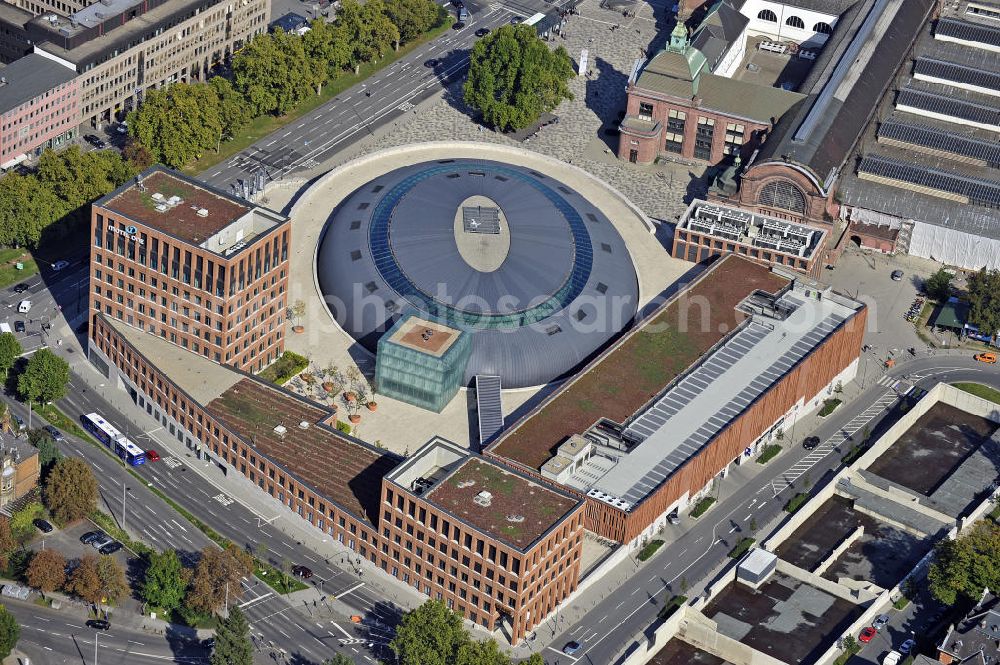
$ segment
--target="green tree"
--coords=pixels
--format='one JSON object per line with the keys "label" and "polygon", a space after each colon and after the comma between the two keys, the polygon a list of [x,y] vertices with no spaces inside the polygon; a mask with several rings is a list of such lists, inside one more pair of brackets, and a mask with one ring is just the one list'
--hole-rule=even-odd
{"label": "green tree", "polygon": [[470,639],[458,649],[455,665],[510,665],[511,661],[509,657],[500,650],[495,640],[491,639],[481,642]]}
{"label": "green tree", "polygon": [[66,213],[66,206],[49,188],[44,186],[33,176],[25,176],[12,172],[0,179],[0,219],[5,220],[0,226],[0,244],[7,246],[19,246],[36,247],[44,229]]}
{"label": "green tree", "polygon": [[14,334],[9,332],[0,333],[0,372],[1,370],[5,379],[12,368],[23,351],[21,345]]}
{"label": "green tree", "polygon": [[241,131],[251,120],[250,111],[244,98],[232,85],[228,79],[217,75],[208,81],[208,85],[216,96],[222,128],[222,138],[231,139]]}
{"label": "green tree", "polygon": [[0,659],[7,658],[16,645],[20,635],[20,627],[15,617],[5,608],[0,605]]}
{"label": "green tree", "polygon": [[332,24],[320,19],[316,19],[311,24],[311,29],[302,38],[303,46],[306,56],[310,59],[326,67],[328,77],[334,77],[349,66],[350,55],[351,51],[350,46],[343,37],[343,33]]}
{"label": "green tree", "polygon": [[210,613],[222,608],[228,598],[230,605],[242,596],[242,587],[240,583],[242,578],[252,575],[254,566],[252,556],[233,544],[223,550],[212,548],[205,548],[195,569],[185,600],[187,607],[197,613]]}
{"label": "green tree", "polygon": [[385,14],[396,27],[402,43],[407,43],[418,37],[442,21],[442,12],[437,4],[428,0],[393,0],[385,4],[384,9]]}
{"label": "green tree", "polygon": [[943,540],[936,545],[936,557],[929,570],[928,577],[930,591],[935,598],[946,605],[953,605],[960,596],[972,600],[980,598],[984,588],[1000,589],[1000,527],[990,521],[978,522],[968,533],[953,540]]}
{"label": "green tree", "polygon": [[230,610],[228,615],[220,624],[216,632],[215,641],[209,665],[253,665],[253,648],[249,634],[249,626],[246,618],[238,606],[234,606]]}
{"label": "green tree", "polygon": [[349,49],[348,65],[358,74],[361,65],[379,59],[400,41],[399,30],[385,14],[385,7],[381,0],[370,0],[363,5],[356,0],[343,0],[337,15],[336,30]]}
{"label": "green tree", "polygon": [[37,175],[38,181],[52,192],[59,200],[65,203],[65,212],[86,213],[89,220],[89,209],[85,209],[91,202],[115,189],[126,182],[135,175],[135,170],[124,160],[118,152],[112,150],[81,152],[79,146],[74,145],[60,151],[46,150],[40,158]]}
{"label": "green tree", "polygon": [[525,663],[525,665],[546,665],[544,659],[541,654],[537,653],[533,653]]}
{"label": "green tree", "polygon": [[41,478],[44,482],[47,478],[48,474],[56,463],[63,458],[62,453],[58,446],[49,434],[45,430],[39,429],[33,429],[28,432],[29,442],[38,450],[39,464],[41,471]]}
{"label": "green tree", "polygon": [[144,579],[140,592],[142,599],[149,604],[169,612],[180,607],[185,595],[190,577],[190,571],[184,568],[175,550],[170,549],[160,553],[154,553],[149,556],[149,560]]}
{"label": "green tree", "polygon": [[41,348],[32,355],[25,368],[18,378],[18,391],[23,399],[32,402],[46,403],[58,400],[65,396],[70,377],[69,366],[67,362],[47,348]]}
{"label": "green tree", "polygon": [[537,35],[534,27],[523,25],[505,25],[476,42],[472,50],[469,73],[464,88],[464,101],[481,113],[484,121],[500,130],[525,128],[536,122],[542,113],[551,111],[564,99],[573,99],[568,84],[574,73],[570,58],[562,46],[552,51]]}
{"label": "green tree", "polygon": [[90,466],[80,458],[71,457],[62,459],[56,463],[47,478],[44,488],[43,496],[46,506],[57,521],[64,524],[87,516],[96,508],[98,485]]}
{"label": "green tree", "polygon": [[32,557],[26,573],[26,578],[29,585],[39,589],[43,594],[52,592],[62,588],[66,581],[66,558],[59,552],[52,549],[46,549],[34,553]]}
{"label": "green tree", "polygon": [[194,159],[209,147],[214,148],[224,135],[224,127],[219,100],[215,88],[201,83],[190,84],[178,82],[159,90],[148,90],[142,105],[128,115],[129,135],[147,148],[154,160],[175,168],[181,167]]}
{"label": "green tree", "polygon": [[17,542],[22,543],[34,535],[35,531],[33,521],[38,518],[44,516],[45,512],[44,506],[37,502],[30,502],[20,509],[12,514],[9,524],[12,536]]}
{"label": "green tree", "polygon": [[968,281],[968,298],[970,305],[969,319],[972,324],[976,325],[981,333],[992,335],[1000,331],[1000,270],[988,270],[984,268],[978,272],[973,274]]}
{"label": "green tree", "polygon": [[258,35],[233,60],[234,87],[242,93],[252,114],[256,116],[267,114],[283,115],[294,109],[297,104],[315,92],[325,80],[327,69],[326,64],[307,57],[302,39],[296,35],[290,35],[279,29],[272,34]]}
{"label": "green tree", "polygon": [[6,569],[10,561],[10,557],[17,546],[11,528],[10,518],[5,515],[0,515],[0,569]]}
{"label": "green tree", "polygon": [[941,268],[925,281],[924,288],[925,292],[932,298],[943,302],[950,294],[950,286],[953,276],[951,273],[947,272],[945,268]]}
{"label": "green tree", "polygon": [[447,608],[442,600],[429,600],[404,616],[390,645],[396,655],[399,665],[453,665],[456,661],[460,649],[469,642],[469,637],[463,627],[461,618],[455,613]]}
{"label": "green tree", "polygon": [[355,665],[355,661],[347,656],[337,653],[333,658],[327,659],[323,662],[323,665]]}
{"label": "green tree", "polygon": [[110,602],[117,602],[128,594],[130,590],[123,566],[113,556],[101,555],[97,563],[97,573],[100,583],[103,597]]}

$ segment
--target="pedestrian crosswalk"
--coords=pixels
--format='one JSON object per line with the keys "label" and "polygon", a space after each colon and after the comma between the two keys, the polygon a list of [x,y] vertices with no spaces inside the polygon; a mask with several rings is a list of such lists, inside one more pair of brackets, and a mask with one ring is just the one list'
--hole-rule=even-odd
{"label": "pedestrian crosswalk", "polygon": [[[833,435],[824,441],[806,456],[778,478],[771,482],[773,492],[776,496],[807,475],[813,467],[835,449],[839,448],[843,451],[854,443],[854,435],[865,428],[875,418],[889,409],[899,396],[892,390],[886,390],[871,405],[848,422]],[[895,378],[890,381],[895,382]]]}

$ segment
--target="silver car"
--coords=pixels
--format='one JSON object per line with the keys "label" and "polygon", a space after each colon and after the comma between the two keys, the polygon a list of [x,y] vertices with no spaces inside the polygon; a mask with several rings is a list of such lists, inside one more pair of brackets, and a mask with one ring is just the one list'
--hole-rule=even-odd
{"label": "silver car", "polygon": [[104,546],[114,542],[114,539],[106,534],[102,534],[90,542],[91,546],[96,550],[100,550]]}
{"label": "silver car", "polygon": [[879,631],[883,629],[890,621],[890,617],[886,614],[882,614],[873,621],[872,625],[875,629]]}

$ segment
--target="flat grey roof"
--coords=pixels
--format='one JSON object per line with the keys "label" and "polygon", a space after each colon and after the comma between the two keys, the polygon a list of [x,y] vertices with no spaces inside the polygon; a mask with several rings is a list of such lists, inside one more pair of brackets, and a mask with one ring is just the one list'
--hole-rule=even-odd
{"label": "flat grey roof", "polygon": [[590,489],[589,495],[611,503],[624,501],[630,508],[640,502],[708,443],[741,413],[856,312],[848,300],[826,292],[818,299],[816,290],[797,286],[780,298],[779,302],[795,308],[782,320],[754,313],[746,324],[719,348],[626,425],[626,437],[641,441]]}
{"label": "flat grey roof", "polygon": [[6,79],[6,84],[0,86],[0,113],[5,113],[29,101],[55,87],[66,83],[76,78],[77,73],[73,70],[41,55],[31,53],[0,69],[0,75]]}

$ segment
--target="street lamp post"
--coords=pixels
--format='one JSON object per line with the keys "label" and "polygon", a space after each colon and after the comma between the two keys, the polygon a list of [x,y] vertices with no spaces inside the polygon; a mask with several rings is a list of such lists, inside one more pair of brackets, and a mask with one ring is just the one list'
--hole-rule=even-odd
{"label": "street lamp post", "polygon": [[95,637],[95,650],[94,665],[98,665],[98,641],[99,633],[95,631],[94,635]]}
{"label": "street lamp post", "polygon": [[131,488],[123,484],[123,489],[122,512],[122,518],[121,522],[122,526],[122,530],[124,531],[126,527],[126,494]]}

